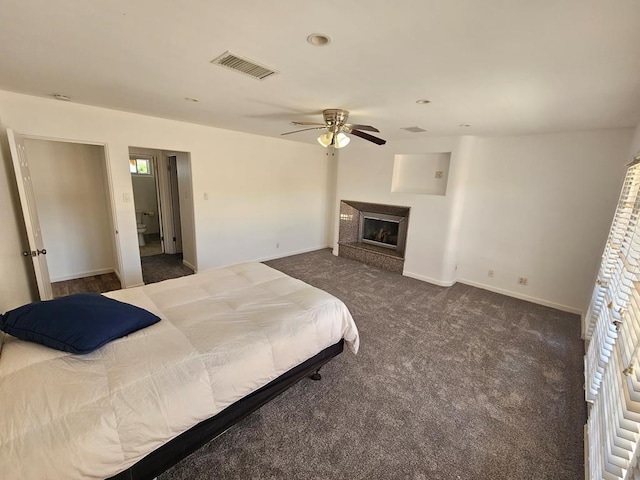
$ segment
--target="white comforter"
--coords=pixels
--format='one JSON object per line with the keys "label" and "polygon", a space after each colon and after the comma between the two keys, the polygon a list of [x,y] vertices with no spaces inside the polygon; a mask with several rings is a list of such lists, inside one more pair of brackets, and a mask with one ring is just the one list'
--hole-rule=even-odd
{"label": "white comforter", "polygon": [[107,296],[145,308],[161,317],[162,321],[83,356],[68,354],[6,336],[0,359],[0,477],[8,479],[95,479],[109,477],[127,468],[156,448],[343,338],[354,353],[358,348],[358,332],[350,313],[342,302],[329,294],[283,274],[262,264],[252,263],[211,271],[147,286],[112,292]]}

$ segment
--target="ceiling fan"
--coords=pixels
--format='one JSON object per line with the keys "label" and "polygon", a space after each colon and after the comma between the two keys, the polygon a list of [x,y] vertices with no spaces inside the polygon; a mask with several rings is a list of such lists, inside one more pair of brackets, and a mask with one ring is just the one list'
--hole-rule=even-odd
{"label": "ceiling fan", "polygon": [[311,126],[313,127],[284,133],[281,135],[286,135],[311,130],[321,130],[325,129],[328,131],[318,137],[318,141],[322,146],[327,147],[332,146],[336,148],[340,148],[344,147],[350,142],[350,138],[346,134],[351,134],[379,145],[384,145],[387,141],[362,131],[380,132],[375,127],[367,125],[353,124],[346,123],[349,115],[348,111],[340,109],[325,109],[323,113],[325,123],[305,122],[300,122],[292,121],[291,123],[295,125],[306,126]]}

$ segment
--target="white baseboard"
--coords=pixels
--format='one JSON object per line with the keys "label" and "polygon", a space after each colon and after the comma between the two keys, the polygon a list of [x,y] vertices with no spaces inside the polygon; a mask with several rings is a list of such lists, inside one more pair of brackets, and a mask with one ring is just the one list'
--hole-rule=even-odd
{"label": "white baseboard", "polygon": [[457,279],[458,282],[471,286],[494,292],[522,300],[556,309],[562,311],[574,314],[582,315],[582,311],[583,310],[561,304],[522,294],[521,293],[499,288],[492,286],[464,279]]}
{"label": "white baseboard", "polygon": [[412,278],[423,281],[440,286],[445,287],[449,287],[453,286],[456,282],[455,280],[447,282],[442,281],[411,272],[403,271],[403,275]]}
{"label": "white baseboard", "polygon": [[251,261],[259,262],[263,262],[277,259],[295,255],[321,250],[323,249],[332,248],[332,246],[328,244],[324,245],[290,252],[283,253],[278,255],[265,257],[253,260]]}
{"label": "white baseboard", "polygon": [[197,273],[197,268],[193,265],[183,259],[182,261],[183,265],[187,266],[189,268],[195,272],[193,273]]}
{"label": "white baseboard", "polygon": [[111,273],[115,273],[120,278],[115,271],[114,268],[106,268],[94,270],[74,273],[57,277],[52,277],[50,280],[52,283],[57,282],[83,278],[91,276]]}
{"label": "white baseboard", "polygon": [[119,271],[116,269],[114,269],[113,273],[114,273],[122,285],[122,278]]}
{"label": "white baseboard", "polygon": [[479,288],[522,300],[556,309],[562,311],[574,314],[582,315],[583,314],[582,310],[576,308],[534,297],[484,284],[464,279],[459,279],[447,282],[428,277],[415,273],[404,271],[402,275],[440,286],[447,287],[453,286],[457,282],[474,287]]}
{"label": "white baseboard", "polygon": [[[240,262],[236,262],[235,264],[243,263],[256,262],[265,262],[278,259],[300,254],[307,253],[324,249],[331,248],[331,245],[326,245],[303,249],[295,251],[289,252],[284,252],[280,254],[273,256],[268,256],[245,260]],[[234,263],[228,263],[230,264],[221,265],[213,267],[207,268],[201,272],[209,271],[234,265]]]}

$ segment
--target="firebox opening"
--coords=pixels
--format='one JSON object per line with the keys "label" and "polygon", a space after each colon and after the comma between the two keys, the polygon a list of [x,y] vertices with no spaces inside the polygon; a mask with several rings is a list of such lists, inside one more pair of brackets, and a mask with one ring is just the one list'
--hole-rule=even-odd
{"label": "firebox opening", "polygon": [[362,241],[366,243],[370,243],[390,248],[396,249],[398,244],[399,221],[388,220],[364,216],[363,220]]}
{"label": "firebox opening", "polygon": [[360,214],[358,242],[366,243],[398,251],[399,253],[403,253],[404,247],[404,237],[406,230],[406,217],[387,214],[361,211]]}

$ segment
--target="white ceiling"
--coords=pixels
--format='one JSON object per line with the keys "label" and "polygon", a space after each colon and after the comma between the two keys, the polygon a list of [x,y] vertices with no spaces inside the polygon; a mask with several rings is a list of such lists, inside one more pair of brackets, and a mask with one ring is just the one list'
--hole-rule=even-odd
{"label": "white ceiling", "polygon": [[[0,89],[42,96],[61,92],[77,102],[276,137],[293,129],[288,120],[319,121],[324,108],[343,108],[351,111],[350,121],[378,126],[384,139],[395,140],[430,135],[506,135],[636,126],[640,121],[640,0],[413,0],[323,1],[295,0],[178,1],[172,0],[0,0]],[[278,70],[278,74],[260,82],[209,62],[227,50]],[[316,48],[306,42],[307,35],[320,32],[332,38],[330,45]],[[316,131],[283,137],[300,141],[315,141]],[[428,133],[408,133],[401,127],[424,127]],[[417,105],[416,99],[431,99],[431,105]],[[197,97],[198,103],[185,101],[185,97]]]}

